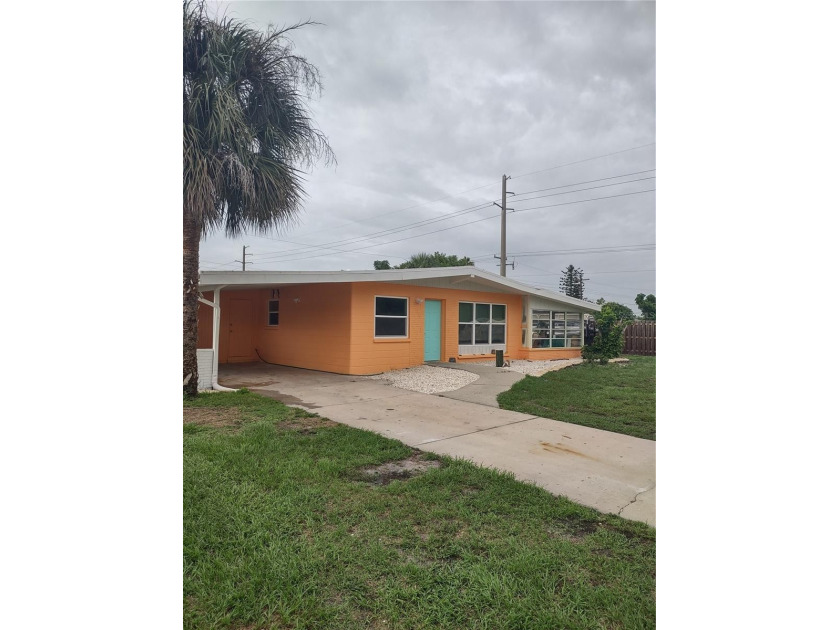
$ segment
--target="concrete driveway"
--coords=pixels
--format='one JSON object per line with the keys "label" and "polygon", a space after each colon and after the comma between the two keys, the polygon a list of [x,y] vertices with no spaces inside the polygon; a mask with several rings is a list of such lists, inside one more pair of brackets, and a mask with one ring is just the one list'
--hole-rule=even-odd
{"label": "concrete driveway", "polygon": [[655,442],[506,410],[444,396],[418,393],[399,389],[383,381],[258,363],[219,365],[220,384],[233,388],[245,387],[288,404],[302,407],[341,423],[375,432],[421,450],[471,460],[480,465],[512,472],[517,479],[533,482],[548,491],[604,512],[655,525]]}

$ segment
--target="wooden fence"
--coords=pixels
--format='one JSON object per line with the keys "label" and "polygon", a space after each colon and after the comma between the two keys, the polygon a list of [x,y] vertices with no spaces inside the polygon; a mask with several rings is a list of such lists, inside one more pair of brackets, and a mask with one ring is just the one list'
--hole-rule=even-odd
{"label": "wooden fence", "polygon": [[623,354],[650,356],[656,356],[656,323],[655,322],[635,322],[627,326],[624,331],[624,345]]}

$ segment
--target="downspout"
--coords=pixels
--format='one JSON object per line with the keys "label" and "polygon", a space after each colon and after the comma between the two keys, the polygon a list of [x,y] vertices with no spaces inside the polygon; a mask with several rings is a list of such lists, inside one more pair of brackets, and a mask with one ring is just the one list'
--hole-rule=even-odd
{"label": "downspout", "polygon": [[213,308],[213,343],[212,347],[213,353],[213,364],[211,378],[211,389],[218,391],[223,391],[232,392],[237,390],[221,386],[218,382],[219,346],[220,324],[220,291],[225,285],[214,288],[214,297],[212,303],[199,296],[199,300]]}

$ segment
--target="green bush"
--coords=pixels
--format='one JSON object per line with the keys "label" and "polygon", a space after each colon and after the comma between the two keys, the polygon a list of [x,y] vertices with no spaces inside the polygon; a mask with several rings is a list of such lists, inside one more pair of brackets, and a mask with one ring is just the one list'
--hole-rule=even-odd
{"label": "green bush", "polygon": [[582,347],[582,358],[591,362],[597,360],[604,365],[611,358],[619,357],[623,346],[623,335],[624,321],[619,318],[611,306],[603,305],[600,313],[595,315],[596,327],[596,332],[594,340],[590,345]]}

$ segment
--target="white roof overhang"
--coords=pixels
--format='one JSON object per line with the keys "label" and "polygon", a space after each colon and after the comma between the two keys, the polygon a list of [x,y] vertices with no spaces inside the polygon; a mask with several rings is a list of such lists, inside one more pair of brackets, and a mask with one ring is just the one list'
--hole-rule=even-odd
{"label": "white roof overhang", "polygon": [[534,296],[553,301],[566,306],[571,306],[583,312],[593,313],[601,311],[599,305],[551,291],[537,288],[470,266],[452,267],[382,270],[338,271],[200,271],[199,290],[207,291],[224,285],[227,290],[238,289],[272,288],[281,285],[360,282],[382,282],[402,284],[422,284],[426,281],[448,279],[456,290],[460,281],[467,281],[485,286],[492,291]]}

